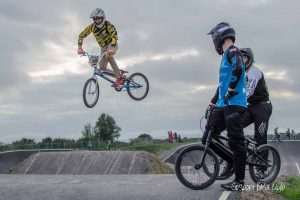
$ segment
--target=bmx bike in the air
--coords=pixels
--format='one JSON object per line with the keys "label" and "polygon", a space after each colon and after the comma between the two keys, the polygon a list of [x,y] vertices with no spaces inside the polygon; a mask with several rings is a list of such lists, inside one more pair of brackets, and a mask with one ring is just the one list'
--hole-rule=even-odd
{"label": "bmx bike in the air", "polygon": [[[115,74],[110,71],[102,70],[97,68],[100,60],[100,56],[96,55],[91,55],[85,52],[81,56],[87,56],[89,60],[89,65],[94,68],[93,76],[86,81],[84,85],[83,92],[83,100],[85,105],[89,108],[94,107],[97,103],[99,96],[99,85],[97,77],[100,77],[109,82],[114,83],[115,78]],[[133,99],[138,101],[143,99],[147,96],[149,89],[149,83],[147,77],[141,73],[134,73],[129,76],[126,76],[127,71],[120,70],[121,75],[123,79],[124,84],[120,85],[120,87],[114,88],[118,92],[126,90],[129,96]],[[112,77],[112,79],[108,77]],[[105,56],[107,55],[102,55]]]}
{"label": "bmx bike in the air", "polygon": [[[233,154],[228,145],[228,137],[214,134],[209,130],[205,145],[197,144],[189,146],[183,149],[178,156],[175,165],[175,170],[177,177],[182,184],[189,188],[196,190],[201,190],[213,184],[215,180],[223,180],[232,176],[234,172],[233,167]],[[280,170],[281,164],[280,156],[277,150],[273,146],[266,144],[256,147],[256,142],[247,135],[245,138],[245,143],[247,151],[247,159],[246,163],[249,167],[249,173],[251,178],[255,183],[266,184],[272,183],[276,178]],[[206,113],[206,119],[207,117],[206,125],[208,125],[212,110],[210,107]],[[213,144],[214,150],[210,148],[210,144]]]}

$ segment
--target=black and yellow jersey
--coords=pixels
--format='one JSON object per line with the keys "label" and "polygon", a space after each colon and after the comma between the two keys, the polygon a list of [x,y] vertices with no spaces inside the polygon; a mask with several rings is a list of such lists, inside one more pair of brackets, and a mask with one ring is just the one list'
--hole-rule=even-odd
{"label": "black and yellow jersey", "polygon": [[78,42],[78,46],[82,46],[83,40],[86,37],[92,32],[93,32],[95,38],[100,46],[103,47],[110,43],[113,46],[117,44],[117,38],[118,40],[117,32],[116,28],[108,21],[105,21],[105,22],[102,28],[98,28],[96,24],[94,23],[91,24],[82,31],[79,36]]}

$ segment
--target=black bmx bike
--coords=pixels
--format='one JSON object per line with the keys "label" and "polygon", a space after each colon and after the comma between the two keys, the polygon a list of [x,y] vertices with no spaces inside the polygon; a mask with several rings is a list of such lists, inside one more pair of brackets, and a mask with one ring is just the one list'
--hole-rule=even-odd
{"label": "black bmx bike", "polygon": [[[206,188],[215,182],[215,180],[223,180],[228,178],[234,174],[233,165],[233,153],[228,145],[228,137],[214,134],[209,130],[205,145],[197,144],[189,146],[183,149],[178,156],[175,165],[175,172],[177,177],[182,184],[190,189],[199,190]],[[266,144],[256,147],[256,143],[251,137],[245,136],[245,143],[247,151],[247,159],[246,163],[249,167],[249,173],[251,178],[255,183],[266,184],[272,183],[277,177],[279,173],[281,165],[281,161],[279,153],[273,146]],[[212,110],[210,107],[206,113],[207,120],[205,125],[208,125]],[[210,144],[213,144],[214,150],[210,148]],[[220,165],[222,166],[220,171]]]}

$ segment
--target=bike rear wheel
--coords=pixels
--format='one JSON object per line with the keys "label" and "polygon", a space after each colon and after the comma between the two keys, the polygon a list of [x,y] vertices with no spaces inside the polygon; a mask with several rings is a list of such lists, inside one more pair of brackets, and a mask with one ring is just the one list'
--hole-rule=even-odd
{"label": "bike rear wheel", "polygon": [[[181,152],[177,158],[175,165],[175,170],[177,177],[182,184],[191,189],[198,190],[204,189],[214,183],[219,172],[219,162],[217,157],[213,151],[208,148],[206,154],[202,168],[200,165],[201,159],[204,153],[205,146],[199,145],[194,145],[186,148]],[[205,172],[203,168],[205,164]],[[207,169],[208,171],[210,175],[207,174]]]}
{"label": "bike rear wheel", "polygon": [[[258,147],[256,153],[260,156],[252,155],[252,156],[250,160],[252,163],[264,165],[263,167],[259,166],[249,165],[249,173],[251,178],[255,183],[268,184],[272,183],[277,177],[279,173],[281,165],[281,161],[280,156],[277,150],[272,146],[268,144],[265,144]],[[271,166],[267,166],[266,162]]]}
{"label": "bike rear wheel", "polygon": [[128,79],[126,88],[127,88],[128,95],[133,99],[138,101],[144,99],[147,95],[149,91],[149,84],[148,80],[145,75],[144,75],[141,73],[133,73]]}
{"label": "bike rear wheel", "polygon": [[95,78],[91,78],[86,81],[86,82],[83,89],[83,100],[86,107],[90,108],[94,107],[97,103],[99,96],[99,86],[97,80]]}

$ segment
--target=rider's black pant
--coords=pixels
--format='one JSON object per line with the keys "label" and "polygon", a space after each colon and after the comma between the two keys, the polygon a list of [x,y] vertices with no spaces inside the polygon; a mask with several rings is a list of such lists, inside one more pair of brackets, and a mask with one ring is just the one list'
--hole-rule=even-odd
{"label": "rider's black pant", "polygon": [[[259,103],[257,104],[250,104],[247,109],[243,115],[243,126],[246,127],[253,123],[254,123],[254,130],[255,128],[254,138],[256,141],[258,146],[262,145],[267,143],[267,134],[269,122],[270,117],[272,113],[272,104],[270,103]],[[202,138],[202,143],[205,144],[205,143],[209,129],[206,127],[205,131]],[[217,131],[222,132],[226,128],[225,126],[223,130],[219,130]],[[278,134],[276,138],[280,138],[280,135]]]}
{"label": "rider's black pant", "polygon": [[268,143],[267,142],[267,134],[269,122],[270,117],[272,113],[272,104],[270,103],[266,103],[262,102],[262,103],[248,105],[248,107],[244,115],[244,127],[246,127],[253,123],[254,123],[254,130],[255,128],[254,138],[257,143],[257,146]]}
{"label": "rider's black pant", "polygon": [[[267,134],[269,122],[270,117],[272,113],[272,105],[269,101],[269,103],[265,102],[260,102],[262,103],[252,104],[248,105],[248,107],[244,115],[244,127],[246,127],[253,123],[254,123],[254,130],[255,130],[254,134],[254,138],[257,143],[256,146],[261,146],[259,145],[267,144]],[[268,152],[266,151],[262,152],[262,156],[266,161],[268,158]],[[261,170],[266,171],[267,169],[266,167],[262,167]]]}
{"label": "rider's black pant", "polygon": [[[220,134],[226,128],[229,140],[228,144],[233,153],[233,163],[235,174],[235,180],[244,180],[245,176],[246,155],[246,151],[245,140],[243,130],[243,114],[245,110],[244,108],[237,106],[230,106],[223,108],[214,108],[211,114],[209,123],[208,128],[214,134]],[[212,146],[209,146],[214,150],[216,148]],[[203,141],[205,144],[206,138],[204,140],[204,135]],[[217,154],[220,152],[216,152]],[[222,157],[221,155],[218,156]]]}

